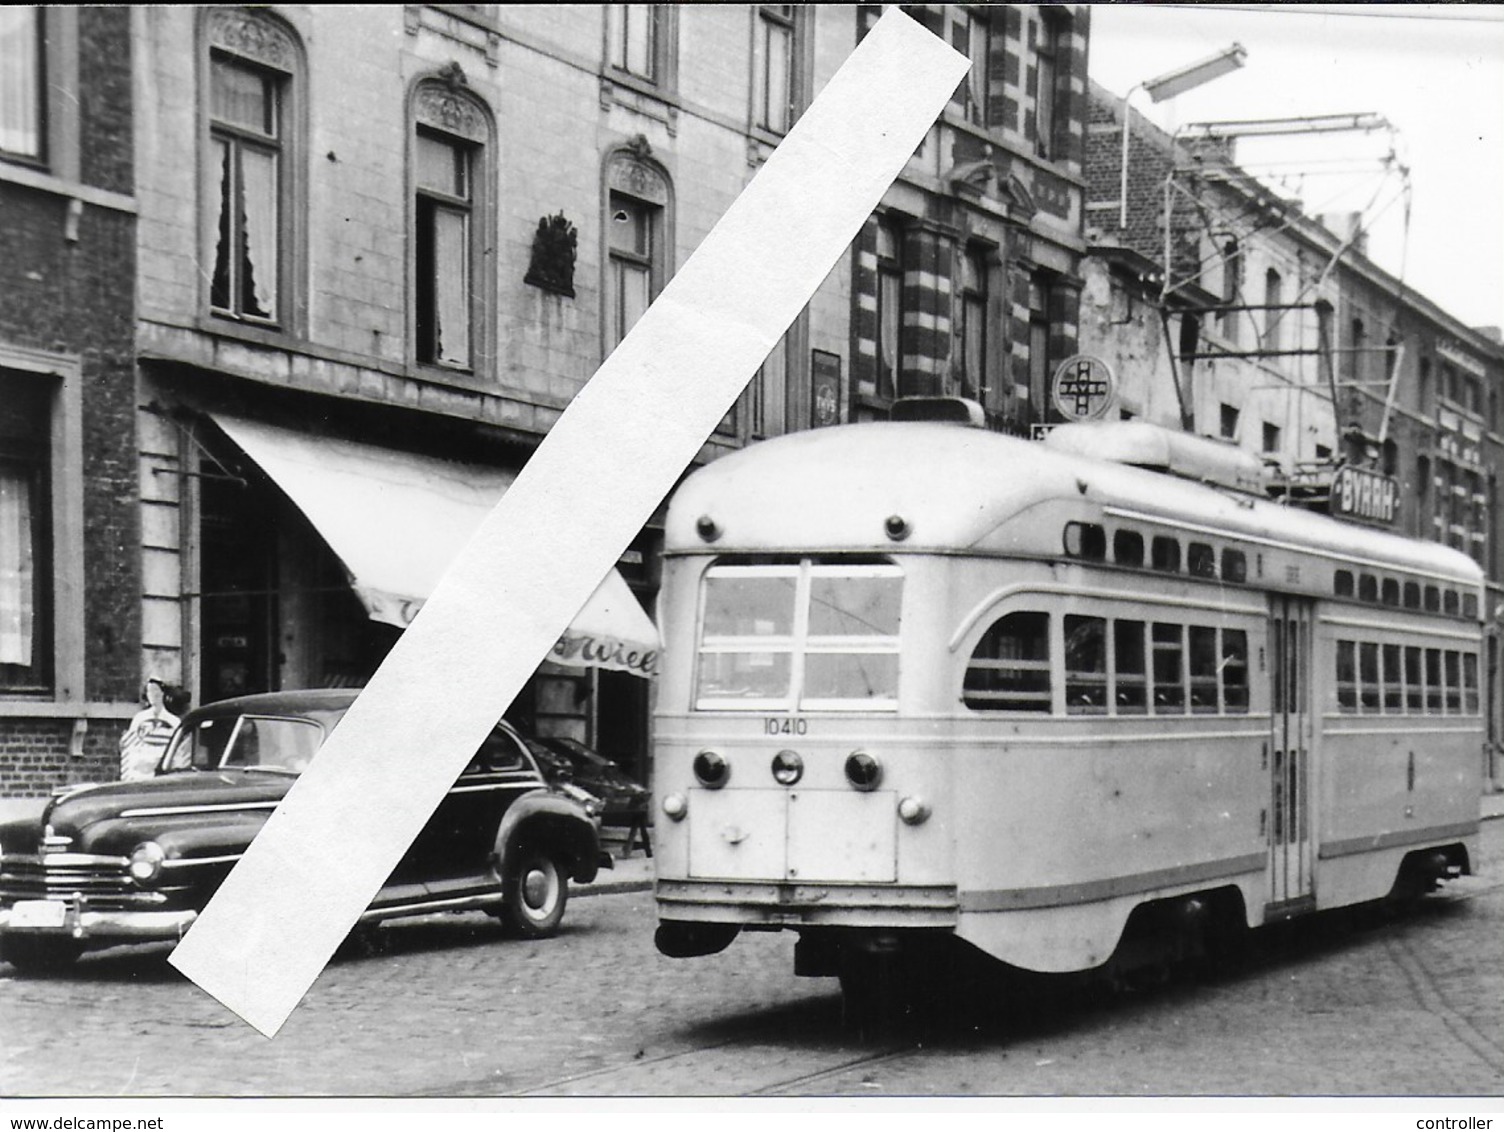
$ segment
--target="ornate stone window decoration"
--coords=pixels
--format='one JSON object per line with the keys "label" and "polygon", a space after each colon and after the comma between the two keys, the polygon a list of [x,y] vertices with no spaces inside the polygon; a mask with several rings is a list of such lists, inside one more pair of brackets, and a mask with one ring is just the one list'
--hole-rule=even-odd
{"label": "ornate stone window decoration", "polygon": [[540,218],[532,245],[530,262],[524,283],[571,298],[575,296],[573,276],[577,253],[578,236],[575,226],[561,213]]}
{"label": "ornate stone window decoration", "polygon": [[651,159],[651,148],[645,137],[639,135],[608,157],[604,177],[604,231],[603,342],[605,354],[614,349],[664,284],[671,246],[672,192],[666,173]]}

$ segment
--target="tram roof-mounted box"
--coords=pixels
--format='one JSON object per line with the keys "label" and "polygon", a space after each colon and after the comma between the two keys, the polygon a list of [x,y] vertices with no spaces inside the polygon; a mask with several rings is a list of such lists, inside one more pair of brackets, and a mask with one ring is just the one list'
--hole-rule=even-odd
{"label": "tram roof-mounted box", "polygon": [[1225,441],[1174,431],[1148,422],[1120,421],[1068,423],[1051,428],[1042,443],[1057,451],[1130,465],[1267,498],[1269,474],[1261,459]]}

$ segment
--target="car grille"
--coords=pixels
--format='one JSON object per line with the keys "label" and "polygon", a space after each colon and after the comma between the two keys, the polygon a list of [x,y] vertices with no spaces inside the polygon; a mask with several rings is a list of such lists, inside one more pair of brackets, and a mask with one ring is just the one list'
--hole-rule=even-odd
{"label": "car grille", "polygon": [[19,900],[84,898],[90,907],[104,910],[160,903],[160,895],[139,891],[130,880],[127,858],[76,854],[50,854],[44,857],[7,855],[0,859],[0,904]]}

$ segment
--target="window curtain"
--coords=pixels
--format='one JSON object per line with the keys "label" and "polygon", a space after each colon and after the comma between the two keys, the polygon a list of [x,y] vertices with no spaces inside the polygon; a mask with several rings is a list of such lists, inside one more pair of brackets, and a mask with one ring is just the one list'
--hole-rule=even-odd
{"label": "window curtain", "polygon": [[0,8],[0,148],[11,154],[27,157],[41,157],[41,145],[38,60],[41,16],[36,8],[27,6]]}
{"label": "window curtain", "polygon": [[278,252],[277,155],[242,146],[240,150],[244,231],[245,268],[248,277],[245,283],[247,309],[243,312],[265,318],[275,318],[277,311],[277,256]]}
{"label": "window curtain", "polygon": [[463,214],[438,208],[435,212],[435,260],[436,308],[435,355],[438,362],[465,367],[470,364],[470,334],[468,242],[467,218]]}
{"label": "window curtain", "polygon": [[33,538],[29,484],[25,475],[12,470],[0,469],[0,664],[28,666],[32,663],[32,645],[34,618]]}

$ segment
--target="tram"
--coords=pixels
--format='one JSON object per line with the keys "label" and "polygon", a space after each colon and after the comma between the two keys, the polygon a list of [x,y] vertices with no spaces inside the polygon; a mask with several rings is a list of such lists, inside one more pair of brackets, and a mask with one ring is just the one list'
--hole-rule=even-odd
{"label": "tram", "polygon": [[1058,974],[1104,968],[1152,939],[1174,947],[1319,911],[1426,891],[1472,869],[1480,818],[1483,737],[1479,686],[1481,569],[1463,554],[1270,499],[1259,460],[1222,443],[1132,422],[1061,425],[1038,444],[958,423],[915,420],[823,428],[766,441],[697,471],[677,492],[667,514],[659,622],[666,644],[655,713],[657,948],[675,958],[719,952],[744,931],[796,931],[795,973],[863,979],[875,955],[901,958],[960,941],[1010,968]]}

